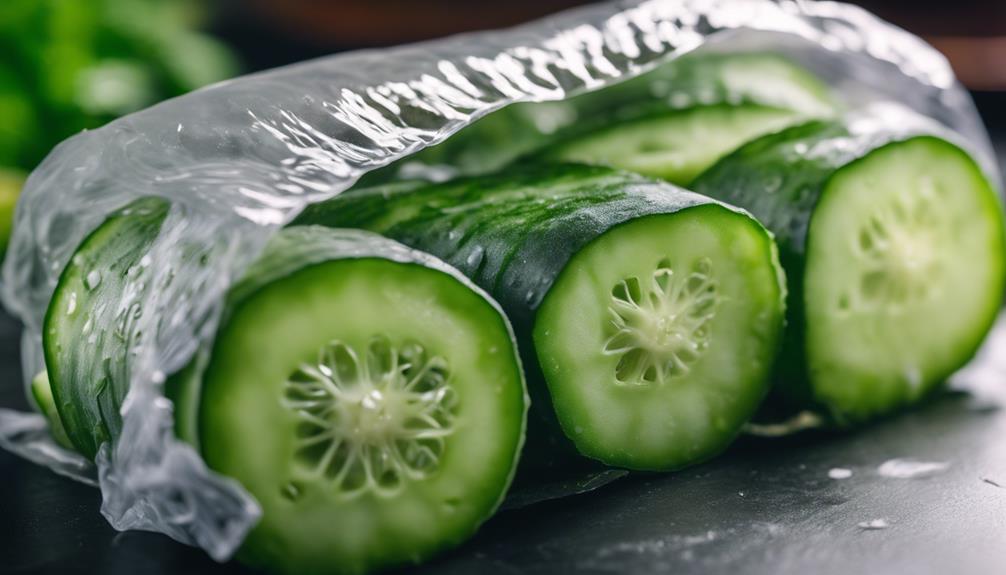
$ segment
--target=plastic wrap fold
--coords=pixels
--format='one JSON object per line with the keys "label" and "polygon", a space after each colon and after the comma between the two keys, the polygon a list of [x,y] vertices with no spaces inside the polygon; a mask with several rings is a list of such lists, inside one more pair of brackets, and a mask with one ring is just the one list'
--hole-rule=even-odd
{"label": "plastic wrap fold", "polygon": [[[102,446],[95,466],[54,446],[46,435],[41,416],[0,410],[0,445],[66,474],[99,483],[103,496],[102,512],[116,529],[150,529],[202,548],[219,561],[231,556],[260,514],[257,504],[236,482],[211,472],[192,448],[174,439],[170,402],[161,395],[165,377],[182,367],[214,332],[224,294],[273,234],[309,203],[333,197],[365,173],[441,141],[479,117],[514,102],[558,100],[617,82],[694,49],[771,49],[785,52],[823,77],[851,107],[896,100],[952,129],[994,173],[989,141],[967,93],[957,83],[946,60],[927,44],[855,7],[836,3],[783,0],[653,0],[592,5],[509,30],[478,33],[396,48],[352,52],[236,79],[169,101],[68,140],[56,148],[30,178],[17,210],[16,224],[3,272],[3,302],[25,324],[22,349],[25,381],[42,368],[40,329],[57,278],[81,239],[111,211],[145,195],[169,198],[173,206],[144,268],[133,281],[159,286],[118,301],[122,314],[142,310],[129,329],[145,333],[141,344],[130,351],[130,390],[122,409],[124,439]],[[195,246],[205,254],[204,266],[181,255]],[[100,339],[80,343],[103,353]]]}

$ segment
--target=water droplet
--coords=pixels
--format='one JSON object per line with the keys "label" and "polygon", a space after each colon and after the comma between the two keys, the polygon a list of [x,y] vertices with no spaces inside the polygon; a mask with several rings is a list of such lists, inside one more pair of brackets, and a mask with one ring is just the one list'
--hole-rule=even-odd
{"label": "water droplet", "polygon": [[281,496],[289,501],[293,502],[299,499],[302,494],[302,489],[298,483],[292,481],[281,487]]}
{"label": "water droplet", "polygon": [[451,513],[456,512],[462,501],[458,498],[452,498],[444,499],[444,508],[446,512]]}
{"label": "water droplet", "polygon": [[75,314],[77,307],[77,303],[76,292],[71,292],[67,306],[66,312],[67,316],[72,316]]}
{"label": "water droplet", "polygon": [[86,276],[84,282],[85,287],[89,290],[92,290],[96,288],[100,285],[102,278],[101,274],[96,270],[91,270]]}
{"label": "water droplet", "polygon": [[795,145],[794,148],[795,153],[802,156],[807,154],[809,148],[806,143],[800,142]]}
{"label": "water droplet", "polygon": [[774,193],[778,192],[781,188],[783,183],[783,177],[777,174],[773,174],[767,178],[763,184],[763,191],[766,193]]}
{"label": "water droplet", "polygon": [[525,303],[530,305],[531,304],[532,304],[536,297],[536,292],[533,290],[528,290],[526,294],[525,295]]}
{"label": "water droplet", "polygon": [[829,470],[828,475],[831,479],[835,479],[838,480],[850,478],[853,474],[852,470],[845,468],[833,468]]}
{"label": "water droplet", "polygon": [[913,390],[916,390],[920,388],[922,383],[922,377],[918,368],[914,366],[906,368],[904,375],[906,381]]}
{"label": "water droplet", "polygon": [[857,525],[860,529],[867,530],[880,530],[887,529],[890,525],[886,519],[880,518],[879,519],[875,519],[858,523]]}
{"label": "water droplet", "polygon": [[920,461],[907,458],[897,458],[886,461],[878,467],[878,472],[882,477],[901,479],[909,479],[929,477],[940,473],[949,469],[949,463],[945,462],[932,462]]}
{"label": "water droplet", "polygon": [[467,266],[474,268],[480,264],[484,256],[484,250],[481,246],[477,246],[471,252],[466,259]]}

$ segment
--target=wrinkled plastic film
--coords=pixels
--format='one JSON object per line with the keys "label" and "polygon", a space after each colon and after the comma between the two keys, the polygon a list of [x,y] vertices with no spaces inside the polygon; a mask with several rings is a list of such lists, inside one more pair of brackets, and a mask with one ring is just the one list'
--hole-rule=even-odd
{"label": "wrinkled plastic film", "polygon": [[[125,295],[115,313],[130,317],[129,392],[122,409],[122,440],[102,447],[95,466],[54,446],[43,436],[40,416],[0,410],[0,445],[71,476],[98,479],[103,495],[103,514],[115,528],[154,530],[203,549],[220,561],[231,555],[261,514],[256,502],[234,481],[211,472],[192,448],[174,439],[170,402],[161,395],[165,376],[179,370],[214,333],[225,293],[276,230],[310,203],[329,198],[351,185],[360,175],[436,143],[485,114],[513,102],[558,100],[629,78],[690,50],[776,49],[791,55],[829,82],[851,107],[896,100],[929,117],[964,140],[993,176],[997,176],[989,139],[966,92],[957,84],[945,59],[922,41],[854,7],[835,3],[788,0],[654,0],[593,5],[506,31],[485,32],[392,49],[360,51],[312,61],[219,84],[126,117],[63,142],[30,177],[18,206],[16,224],[4,269],[3,301],[25,324],[25,379],[42,369],[41,324],[58,276],[82,238],[110,212],[144,196],[161,196],[173,202],[169,216],[134,281],[138,288]],[[82,343],[103,354],[101,337]]]}

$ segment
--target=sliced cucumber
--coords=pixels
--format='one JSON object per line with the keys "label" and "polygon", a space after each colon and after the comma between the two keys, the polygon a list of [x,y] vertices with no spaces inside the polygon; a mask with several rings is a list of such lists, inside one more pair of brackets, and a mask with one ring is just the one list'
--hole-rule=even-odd
{"label": "sliced cucumber", "polygon": [[792,316],[786,367],[780,377],[783,396],[794,406],[817,404],[840,422],[853,423],[888,413],[919,400],[972,357],[997,315],[1006,281],[1003,215],[999,200],[977,164],[959,147],[932,136],[896,137],[879,133],[851,136],[837,123],[815,122],[756,140],[719,162],[696,182],[695,190],[744,206],[776,233],[790,282]]}
{"label": "sliced cucumber", "polygon": [[[410,157],[383,173],[398,172],[401,166],[415,163],[451,166],[463,174],[481,174],[500,169],[515,160],[551,144],[557,146],[545,155],[610,164],[684,184],[725,152],[730,151],[748,139],[806,119],[833,116],[838,108],[826,85],[809,72],[781,55],[766,52],[730,53],[693,52],[628,81],[559,102],[519,103],[492,113],[438,145]],[[634,164],[622,163],[632,159],[640,151],[648,160]],[[699,110],[680,117],[668,112],[694,109]],[[621,130],[610,128],[626,122],[633,124]],[[577,142],[581,136],[589,141]]]}
{"label": "sliced cucumber", "polygon": [[57,444],[68,449],[74,449],[67,435],[55,405],[47,372],[43,370],[33,378],[30,388],[32,397],[39,410],[48,422],[50,433]]}
{"label": "sliced cucumber", "polygon": [[[363,231],[306,227],[282,231],[230,294],[215,342],[168,382],[167,394],[176,400],[177,433],[197,446],[210,467],[241,482],[263,507],[263,518],[243,544],[239,555],[247,562],[281,573],[362,573],[419,561],[467,539],[499,505],[512,479],[525,430],[527,398],[512,331],[497,305],[463,276],[435,259]],[[129,287],[116,272],[88,291],[77,279],[83,269],[131,270],[133,257],[157,235],[165,210],[138,211],[134,206],[111,217],[85,241],[57,287],[46,325],[47,362],[62,400],[55,403],[75,444],[88,448],[116,436],[118,429],[105,414],[118,412],[122,393],[108,395],[109,409],[91,394],[126,388],[124,376],[114,371],[106,384],[93,388],[84,376],[91,360],[82,316],[107,317],[96,310],[122,300]],[[72,300],[77,310],[64,313]]]}
{"label": "sliced cucumber", "polygon": [[467,539],[499,504],[511,480],[523,438],[526,402],[520,367],[509,326],[494,304],[460,275],[440,263],[375,235],[310,227],[284,231],[242,285],[237,286],[202,379],[198,418],[200,447],[209,466],[240,481],[264,507],[263,519],[241,548],[245,560],[284,573],[358,573],[418,561]]}
{"label": "sliced cucumber", "polygon": [[55,403],[70,440],[78,451],[90,459],[94,458],[101,444],[118,435],[121,429],[120,407],[127,391],[131,349],[140,344],[143,334],[135,334],[133,329],[143,312],[140,294],[147,289],[149,258],[144,259],[167,214],[168,203],[150,197],[137,202],[113,214],[83,241],[63,271],[49,304],[43,326],[43,345],[48,374]]}
{"label": "sliced cucumber", "polygon": [[444,258],[496,297],[513,321],[531,377],[537,427],[531,430],[533,449],[559,451],[566,436],[580,453],[611,465],[650,470],[674,469],[708,458],[727,446],[762,399],[781,331],[783,312],[782,278],[771,236],[751,216],[697,195],[632,174],[597,166],[535,166],[506,175],[462,180],[412,191],[379,188],[357,191],[308,208],[296,223],[364,227]]}

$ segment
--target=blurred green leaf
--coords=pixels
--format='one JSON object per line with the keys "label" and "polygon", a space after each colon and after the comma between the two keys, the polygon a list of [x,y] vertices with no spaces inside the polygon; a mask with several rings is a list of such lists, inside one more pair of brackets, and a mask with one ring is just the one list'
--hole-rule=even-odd
{"label": "blurred green leaf", "polygon": [[30,171],[54,145],[81,130],[97,127],[116,117],[152,105],[156,102],[238,74],[239,67],[232,53],[218,41],[198,31],[207,16],[206,3],[195,0],[0,0],[0,80],[0,166],[13,166]]}
{"label": "blurred green leaf", "polygon": [[25,175],[18,172],[0,169],[0,260],[6,251],[7,246],[12,226],[16,202],[25,179]]}

